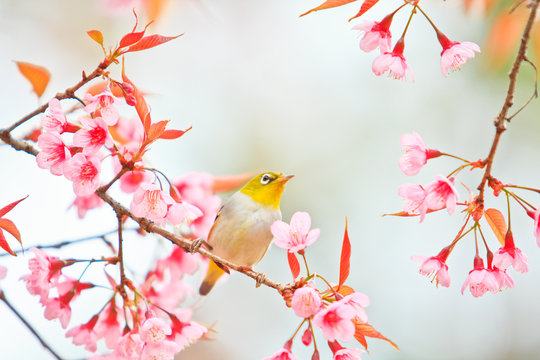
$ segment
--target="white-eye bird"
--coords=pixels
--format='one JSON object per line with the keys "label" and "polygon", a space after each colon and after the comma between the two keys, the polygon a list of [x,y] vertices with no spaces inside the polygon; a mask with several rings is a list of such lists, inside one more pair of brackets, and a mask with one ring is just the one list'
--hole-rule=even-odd
{"label": "white-eye bird", "polygon": [[[248,267],[252,267],[260,261],[266,252],[273,238],[270,228],[271,224],[277,220],[281,220],[280,201],[285,185],[294,175],[287,176],[272,172],[267,172],[254,177],[241,189],[230,197],[221,208],[209,233],[207,240],[213,254],[227,260],[236,265]],[[207,295],[216,282],[225,271],[214,262],[210,261],[206,275],[199,290],[200,295]]]}

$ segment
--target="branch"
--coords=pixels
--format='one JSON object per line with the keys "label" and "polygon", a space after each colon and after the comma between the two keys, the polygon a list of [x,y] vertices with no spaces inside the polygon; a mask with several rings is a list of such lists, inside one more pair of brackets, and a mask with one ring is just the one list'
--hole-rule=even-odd
{"label": "branch", "polygon": [[[55,97],[59,100],[75,97],[75,92],[87,83],[97,77],[101,76],[106,68],[112,63],[106,58],[103,62],[101,62],[95,70],[88,76],[83,72],[82,79],[75,85],[71,87],[66,89],[63,93],[57,93]],[[41,106],[29,114],[25,116],[8,128],[7,131],[8,133],[12,131],[19,126],[35,116],[39,114],[44,112],[48,107],[48,103]]]}
{"label": "branch", "polygon": [[509,84],[505,101],[501,110],[494,122],[494,125],[496,129],[495,135],[488,155],[484,162],[486,165],[485,171],[481,182],[478,187],[479,193],[476,203],[483,208],[484,200],[484,192],[486,183],[491,177],[491,170],[494,158],[494,156],[502,134],[506,129],[506,121],[509,121],[508,114],[510,108],[512,107],[518,73],[523,62],[527,60],[526,53],[528,43],[530,39],[530,35],[532,27],[533,26],[539,4],[539,0],[532,0],[529,17],[522,35],[521,42],[517,55],[509,75]]}
{"label": "branch", "polygon": [[31,332],[39,341],[45,349],[47,349],[53,356],[54,357],[59,360],[63,360],[63,358],[58,355],[42,338],[26,320],[11,304],[6,298],[4,293],[1,289],[0,292],[0,300],[4,302],[7,306],[19,319]]}

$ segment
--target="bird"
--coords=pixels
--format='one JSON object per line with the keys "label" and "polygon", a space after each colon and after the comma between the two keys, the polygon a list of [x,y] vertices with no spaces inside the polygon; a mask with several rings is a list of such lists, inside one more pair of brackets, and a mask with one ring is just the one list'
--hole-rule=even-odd
{"label": "bird", "polygon": [[[270,228],[275,221],[281,220],[280,201],[285,185],[294,175],[285,175],[273,172],[265,172],[254,177],[228,199],[221,208],[217,215],[213,225],[210,230],[206,241],[213,254],[236,265],[250,268],[258,263],[264,256],[273,238]],[[200,295],[207,295],[224,272],[228,271],[223,265],[210,261],[206,275],[199,289]]]}

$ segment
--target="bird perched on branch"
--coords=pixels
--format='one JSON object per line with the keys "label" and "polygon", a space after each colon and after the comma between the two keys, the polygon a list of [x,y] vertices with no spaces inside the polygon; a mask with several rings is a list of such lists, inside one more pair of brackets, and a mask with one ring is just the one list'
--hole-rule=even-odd
{"label": "bird perched on branch", "polygon": [[[277,220],[281,220],[281,213],[279,208],[281,196],[285,185],[294,175],[287,176],[272,172],[267,172],[254,177],[241,189],[230,197],[221,208],[209,233],[207,241],[211,248],[212,253],[238,266],[252,267],[260,261],[266,252],[272,240],[272,234],[270,230],[271,224]],[[210,261],[206,275],[199,289],[200,295],[207,295],[219,278],[226,270],[223,265]]]}

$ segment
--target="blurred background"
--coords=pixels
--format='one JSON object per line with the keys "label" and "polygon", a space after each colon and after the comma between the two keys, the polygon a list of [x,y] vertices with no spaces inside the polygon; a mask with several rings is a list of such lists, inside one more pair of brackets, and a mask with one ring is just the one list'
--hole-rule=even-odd
{"label": "blurred background", "polygon": [[[397,81],[373,75],[370,66],[376,54],[360,52],[357,33],[350,28],[362,20],[346,21],[358,11],[359,4],[298,16],[323,1],[309,0],[171,0],[162,4],[159,19],[148,31],[165,35],[186,34],[166,45],[126,56],[126,73],[136,85],[152,94],[147,98],[154,119],[171,119],[171,128],[194,128],[179,141],[162,141],[152,146],[150,163],[174,179],[194,170],[220,175],[271,170],[296,175],[285,190],[281,205],[284,221],[299,209],[311,213],[313,226],[321,229],[321,237],[307,252],[310,268],[337,282],[341,241],[347,215],[352,248],[350,286],[370,296],[369,323],[399,345],[400,353],[381,340],[369,340],[369,359],[537,359],[540,348],[537,326],[540,315],[540,253],[533,235],[533,221],[515,206],[512,227],[516,244],[530,257],[530,272],[521,276],[510,269],[516,288],[476,299],[459,291],[473,263],[474,238],[464,238],[449,259],[451,287],[438,289],[418,272],[419,265],[409,260],[412,254],[431,256],[450,243],[462,224],[463,214],[441,212],[429,215],[421,225],[416,218],[381,217],[403,208],[396,187],[405,182],[427,184],[435,174],[448,174],[460,164],[450,159],[433,160],[413,179],[402,174],[397,166],[400,134],[416,130],[431,147],[472,160],[486,157],[494,132],[492,121],[499,112],[506,94],[509,59],[488,59],[485,51],[446,79],[440,72],[440,47],[428,22],[420,16],[415,17],[408,33],[405,54],[417,81]],[[78,81],[82,70],[91,71],[103,59],[100,49],[85,33],[94,28],[103,32],[106,46],[112,46],[133,27],[132,6],[138,6],[144,24],[144,6],[130,1],[28,1],[0,0],[0,80],[1,129],[14,122],[38,106],[26,80],[19,74],[13,60],[26,61],[47,67],[53,76],[41,103]],[[277,351],[295,330],[300,321],[271,288],[254,289],[254,281],[235,273],[205,299],[191,298],[188,303],[196,307],[193,319],[214,327],[213,341],[201,341],[178,355],[178,359],[260,359]],[[91,212],[81,221],[70,207],[74,197],[69,182],[36,167],[34,158],[1,145],[0,206],[30,194],[8,217],[20,228],[25,246],[58,242],[114,230],[116,219],[108,207]],[[538,187],[540,144],[539,104],[535,101],[513,120],[503,137],[494,164],[494,175],[505,182]],[[19,277],[27,272],[30,253],[0,260],[10,271],[0,285],[8,298],[65,359],[82,359],[89,354],[71,343],[57,322],[45,321],[37,298],[29,295]],[[427,2],[422,6],[441,30],[454,40],[483,44],[495,17],[484,16],[479,6],[466,13],[461,2]],[[6,307],[0,303],[0,359],[46,359],[51,357]],[[150,265],[149,254],[169,245],[150,236],[126,240],[126,255],[132,271],[144,273]],[[256,269],[281,282],[291,281],[284,251],[273,246]],[[75,301],[71,326],[84,322],[103,305],[104,293],[85,296]],[[98,241],[50,253],[60,256],[99,256],[105,247]],[[523,104],[533,91],[534,74],[525,64],[518,83],[516,105]],[[377,21],[401,3],[397,1],[382,1],[363,17]],[[465,172],[458,179],[472,189],[480,182],[480,172]],[[408,17],[408,11],[396,15],[392,29],[395,39],[400,35]],[[292,349],[299,359],[310,359],[312,348],[306,349],[298,339]],[[486,206],[505,209],[505,201],[489,194]],[[319,336],[322,360],[331,355]],[[462,201],[468,197],[466,188],[458,185]],[[497,249],[495,236],[488,234],[491,247]],[[524,194],[534,205],[539,203],[536,196]],[[119,66],[111,72],[119,79]],[[197,285],[200,273],[190,280]],[[346,346],[361,347],[352,341]]]}

